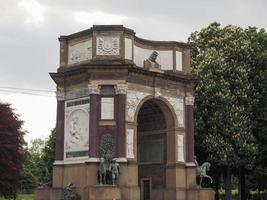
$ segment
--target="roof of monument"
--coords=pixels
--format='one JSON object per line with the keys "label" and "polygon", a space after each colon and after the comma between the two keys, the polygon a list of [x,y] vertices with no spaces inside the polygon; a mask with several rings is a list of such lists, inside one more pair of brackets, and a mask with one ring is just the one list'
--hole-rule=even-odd
{"label": "roof of monument", "polygon": [[111,32],[123,32],[126,34],[128,34],[134,37],[135,41],[153,46],[169,47],[171,46],[175,47],[176,46],[186,48],[184,47],[188,47],[188,43],[175,41],[159,41],[144,39],[137,36],[134,30],[127,28],[122,25],[94,25],[91,28],[84,30],[68,35],[62,35],[59,37],[59,41],[69,40],[93,34],[93,32],[106,32],[104,31]]}

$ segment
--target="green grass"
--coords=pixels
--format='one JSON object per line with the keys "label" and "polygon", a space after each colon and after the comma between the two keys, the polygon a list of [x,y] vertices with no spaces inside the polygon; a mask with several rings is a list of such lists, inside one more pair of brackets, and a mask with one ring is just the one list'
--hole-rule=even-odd
{"label": "green grass", "polygon": [[[32,194],[19,194],[17,200],[34,200],[34,195]],[[8,199],[1,197],[0,196],[0,200],[8,200]]]}

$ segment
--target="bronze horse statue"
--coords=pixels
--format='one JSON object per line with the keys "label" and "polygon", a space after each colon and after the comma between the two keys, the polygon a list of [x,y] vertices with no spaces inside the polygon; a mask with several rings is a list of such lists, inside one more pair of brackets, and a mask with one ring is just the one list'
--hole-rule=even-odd
{"label": "bronze horse statue", "polygon": [[98,168],[99,182],[100,185],[104,184],[104,186],[107,182],[106,183],[106,178],[107,172],[109,168],[109,166],[107,162],[105,162],[105,160],[102,156],[100,159],[100,163]]}
{"label": "bronze horse statue", "polygon": [[209,176],[208,176],[206,172],[210,170],[211,164],[208,162],[204,162],[200,167],[199,165],[196,159],[195,158],[195,163],[197,167],[197,176],[201,177],[200,178],[200,181],[199,186],[202,187],[202,179],[204,178],[208,178],[212,184],[213,181],[212,178]]}

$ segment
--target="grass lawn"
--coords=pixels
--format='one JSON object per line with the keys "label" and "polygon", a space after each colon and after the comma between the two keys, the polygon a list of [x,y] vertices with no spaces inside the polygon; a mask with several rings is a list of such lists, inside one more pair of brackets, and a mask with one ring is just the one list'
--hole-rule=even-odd
{"label": "grass lawn", "polygon": [[[34,200],[34,195],[32,194],[19,194],[17,200]],[[8,199],[1,197],[0,196],[0,200],[8,200]]]}

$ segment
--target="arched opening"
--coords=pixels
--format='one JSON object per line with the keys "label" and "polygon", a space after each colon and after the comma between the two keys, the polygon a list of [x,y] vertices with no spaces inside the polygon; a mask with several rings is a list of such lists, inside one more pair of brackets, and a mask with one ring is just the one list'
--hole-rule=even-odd
{"label": "arched opening", "polygon": [[169,142],[167,135],[167,131],[173,128],[173,119],[170,110],[166,104],[162,101],[158,99],[149,99],[142,104],[138,113],[137,120],[138,125],[137,128],[137,140],[138,162],[138,182],[141,189],[141,200],[150,200],[163,199],[164,191],[166,187],[166,164],[169,159],[167,155],[168,150],[167,145]]}

